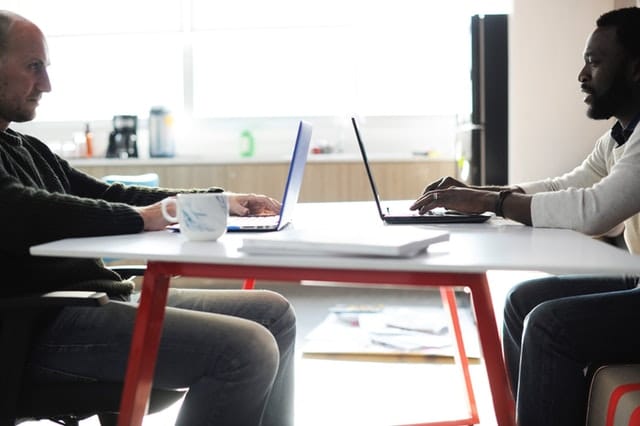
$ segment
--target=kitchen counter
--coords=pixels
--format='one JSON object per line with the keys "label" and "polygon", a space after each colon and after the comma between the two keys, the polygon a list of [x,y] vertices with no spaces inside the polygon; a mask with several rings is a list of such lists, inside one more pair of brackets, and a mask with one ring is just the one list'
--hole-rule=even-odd
{"label": "kitchen counter", "polygon": [[[155,166],[204,165],[257,164],[278,164],[290,162],[290,157],[254,157],[248,158],[234,157],[225,158],[181,156],[168,158],[130,158],[126,159],[112,158],[71,158],[67,160],[76,167],[133,166]],[[368,159],[372,162],[407,162],[454,161],[451,159],[434,156],[420,155],[387,153],[385,154],[369,154]],[[345,163],[362,162],[361,155],[352,153],[333,153],[331,154],[309,154],[309,162]]]}
{"label": "kitchen counter", "polygon": [[[104,158],[76,159],[69,160],[72,165],[96,177],[111,175],[137,175],[157,172],[160,186],[175,188],[204,188],[212,186],[219,186],[234,192],[248,192],[268,194],[277,197],[281,196],[289,165],[289,158],[224,158],[177,157],[171,158],[109,159]],[[372,196],[361,157],[356,154],[312,154],[306,168],[300,198],[303,202],[371,200]],[[411,199],[420,194],[426,184],[447,175],[455,176],[457,172],[456,162],[450,159],[395,154],[391,155],[373,154],[370,159],[380,194],[385,199]]]}

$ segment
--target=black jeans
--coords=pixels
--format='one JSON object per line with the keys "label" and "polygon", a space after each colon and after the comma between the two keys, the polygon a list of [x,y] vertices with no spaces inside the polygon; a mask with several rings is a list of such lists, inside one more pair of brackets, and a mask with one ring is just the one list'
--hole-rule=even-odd
{"label": "black jeans", "polygon": [[590,381],[589,372],[598,366],[609,363],[640,363],[640,289],[636,289],[637,277],[553,276],[533,280],[522,283],[513,288],[507,297],[504,312],[503,345],[509,377],[516,401],[516,415],[519,426],[584,426]]}
{"label": "black jeans", "polygon": [[[176,424],[188,426],[209,425],[288,426],[293,424],[293,374],[295,331],[295,314],[289,302],[276,293],[262,290],[190,290],[170,289],[154,379],[154,386],[167,389],[189,388]],[[38,339],[30,360],[30,374],[33,381],[90,380],[121,382],[125,374],[136,310],[135,303],[112,302],[100,308],[66,308],[44,328]]]}

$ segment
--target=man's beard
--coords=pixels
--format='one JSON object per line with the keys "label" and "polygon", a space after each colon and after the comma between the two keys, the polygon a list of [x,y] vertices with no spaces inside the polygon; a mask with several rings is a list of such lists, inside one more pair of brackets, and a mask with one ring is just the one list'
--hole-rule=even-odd
{"label": "man's beard", "polygon": [[592,100],[587,111],[587,116],[593,119],[607,119],[626,109],[632,103],[633,95],[633,87],[627,80],[624,74],[624,69],[621,68],[619,72],[610,88],[602,94],[592,93]]}
{"label": "man's beard", "polygon": [[8,122],[25,122],[33,120],[36,115],[36,108],[28,103],[19,100],[6,98],[0,88],[0,117]]}

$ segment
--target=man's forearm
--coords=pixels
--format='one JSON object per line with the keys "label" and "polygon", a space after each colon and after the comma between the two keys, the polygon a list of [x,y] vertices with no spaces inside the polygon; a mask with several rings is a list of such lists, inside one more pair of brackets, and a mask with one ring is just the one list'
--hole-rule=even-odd
{"label": "man's forearm", "polygon": [[469,188],[480,190],[495,192],[506,191],[504,190],[509,190],[515,193],[524,193],[524,192],[519,186],[515,185],[496,186],[494,185],[482,186],[478,185],[478,186],[469,185]]}
{"label": "man's forearm", "polygon": [[531,202],[532,196],[521,192],[514,191],[504,198],[502,205],[502,209],[503,217],[517,221],[526,225],[532,226],[531,209]]}

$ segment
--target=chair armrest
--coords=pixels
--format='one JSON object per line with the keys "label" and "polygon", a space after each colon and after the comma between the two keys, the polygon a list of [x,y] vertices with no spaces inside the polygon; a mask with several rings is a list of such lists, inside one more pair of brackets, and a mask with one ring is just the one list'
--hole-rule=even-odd
{"label": "chair armrest", "polygon": [[[56,291],[40,295],[27,295],[23,296],[6,298],[7,299],[0,298],[0,311],[13,311],[18,309],[33,308],[43,309],[54,308],[61,308],[67,306],[102,306],[110,301],[106,293],[102,292],[82,291],[71,290],[69,291]],[[137,275],[143,275],[146,269],[145,265],[120,265],[108,267],[120,275],[124,279],[132,278]]]}
{"label": "chair armrest", "polygon": [[124,279],[131,279],[135,277],[144,275],[146,269],[146,265],[109,265],[108,268],[116,272]]}
{"label": "chair armrest", "polygon": [[[0,365],[11,367],[7,369],[0,369],[0,389],[11,389],[10,395],[4,395],[0,400],[0,417],[5,416],[10,419],[15,418],[17,412],[18,398],[20,394],[24,369],[30,346],[35,324],[44,315],[48,315],[68,306],[100,307],[110,302],[105,292],[81,291],[71,291],[56,291],[40,295],[28,295],[6,298],[0,298],[0,349]],[[145,267],[132,265],[114,269],[125,279],[133,275],[144,273]]]}
{"label": "chair armrest", "polygon": [[107,294],[103,292],[81,291],[57,291],[39,295],[35,295],[18,297],[14,297],[6,299],[0,298],[0,311],[4,311],[33,308],[43,309],[52,308],[60,308],[66,306],[101,306],[109,302]]}
{"label": "chair armrest", "polygon": [[15,417],[17,410],[18,398],[20,393],[24,369],[35,324],[44,315],[54,312],[67,306],[84,306],[99,307],[108,303],[109,299],[106,293],[102,292],[82,291],[57,291],[39,295],[32,295],[8,298],[0,298],[0,360],[0,364],[8,369],[0,369],[0,389],[12,389],[11,393],[0,399],[0,414],[9,418]]}

